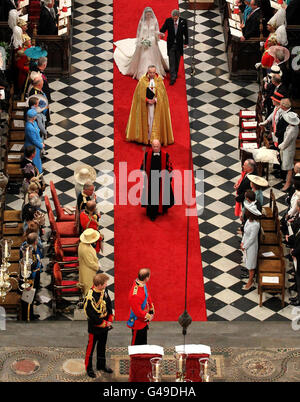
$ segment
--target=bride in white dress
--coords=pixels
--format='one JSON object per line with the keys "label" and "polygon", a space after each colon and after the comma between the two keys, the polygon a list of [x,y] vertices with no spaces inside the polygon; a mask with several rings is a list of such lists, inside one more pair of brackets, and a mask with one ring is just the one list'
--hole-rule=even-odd
{"label": "bride in white dress", "polygon": [[169,65],[167,51],[167,46],[166,41],[160,39],[159,25],[156,17],[151,7],[146,7],[144,10],[138,26],[136,38],[131,38],[120,40],[114,43],[116,47],[114,53],[114,59],[120,71],[123,75],[129,75],[139,80],[142,75],[146,74],[149,65],[155,65],[157,73],[161,76],[164,77],[169,69]]}

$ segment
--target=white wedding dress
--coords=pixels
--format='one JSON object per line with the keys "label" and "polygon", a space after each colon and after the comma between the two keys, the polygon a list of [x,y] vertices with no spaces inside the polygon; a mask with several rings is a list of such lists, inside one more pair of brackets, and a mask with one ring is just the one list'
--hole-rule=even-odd
{"label": "white wedding dress", "polygon": [[[120,72],[124,75],[129,75],[139,80],[147,71],[149,65],[156,65],[156,71],[160,76],[164,77],[169,69],[169,65],[167,51],[167,43],[163,40],[159,40],[159,28],[157,20],[152,10],[148,6],[144,11],[139,24],[136,38],[128,38],[114,42],[116,47],[114,53],[114,59]],[[153,15],[150,18],[146,19],[145,15],[151,13],[151,10]],[[149,41],[150,42],[142,44],[144,40]]]}

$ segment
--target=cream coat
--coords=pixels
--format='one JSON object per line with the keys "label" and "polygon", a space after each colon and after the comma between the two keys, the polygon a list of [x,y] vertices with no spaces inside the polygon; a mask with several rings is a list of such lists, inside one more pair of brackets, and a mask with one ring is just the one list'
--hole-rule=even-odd
{"label": "cream coat", "polygon": [[80,242],[78,249],[79,267],[79,280],[84,286],[84,294],[86,294],[93,284],[93,278],[100,267],[96,251],[92,245]]}

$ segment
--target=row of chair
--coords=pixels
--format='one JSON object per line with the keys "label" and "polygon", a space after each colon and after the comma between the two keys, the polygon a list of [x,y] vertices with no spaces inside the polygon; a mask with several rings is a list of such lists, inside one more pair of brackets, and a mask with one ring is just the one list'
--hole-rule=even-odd
{"label": "row of chair", "polygon": [[[83,300],[83,289],[79,281],[79,266],[78,255],[79,235],[75,219],[75,214],[66,214],[62,206],[59,201],[53,181],[50,181],[50,189],[56,213],[56,219],[52,210],[49,198],[45,194],[45,204],[47,211],[50,224],[51,234],[49,239],[51,247],[51,251],[52,281],[53,296],[52,307],[54,317],[56,316],[59,306],[63,303],[63,299],[69,299],[73,303],[77,303]],[[76,279],[70,277],[70,275],[74,276],[75,273]]]}
{"label": "row of chair", "polygon": [[[258,255],[257,272],[258,291],[260,300],[258,305],[262,307],[263,292],[274,293],[281,293],[282,301],[282,307],[284,307],[285,289],[285,269],[284,256],[282,242],[282,237],[280,229],[280,224],[277,205],[273,190],[270,189],[270,205],[264,208],[264,214],[261,220],[261,226],[260,243]],[[270,257],[265,253],[273,253]]]}

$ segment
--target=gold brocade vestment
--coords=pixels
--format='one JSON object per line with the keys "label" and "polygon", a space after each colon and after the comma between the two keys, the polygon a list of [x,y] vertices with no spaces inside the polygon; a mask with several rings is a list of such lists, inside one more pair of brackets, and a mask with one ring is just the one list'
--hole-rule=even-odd
{"label": "gold brocade vestment", "polygon": [[[149,79],[146,73],[140,79],[135,90],[132,102],[131,109],[126,129],[126,141],[134,141],[140,143],[148,144],[148,111],[146,99],[146,92],[149,85]],[[174,143],[174,139],[173,135],[169,105],[167,93],[164,85],[163,80],[160,76],[156,75],[154,79],[155,83],[155,96],[157,99],[155,106],[154,118],[150,140],[151,143],[154,139],[158,139],[162,145],[166,146]]]}

